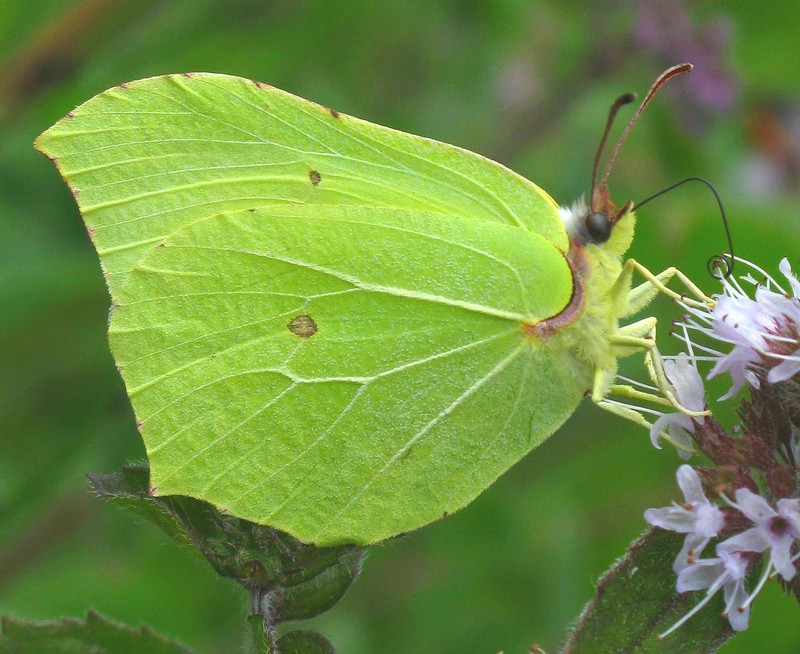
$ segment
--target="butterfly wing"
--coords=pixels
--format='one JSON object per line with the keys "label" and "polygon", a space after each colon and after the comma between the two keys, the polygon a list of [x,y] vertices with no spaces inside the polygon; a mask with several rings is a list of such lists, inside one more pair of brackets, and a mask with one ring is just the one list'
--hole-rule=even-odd
{"label": "butterfly wing", "polygon": [[36,145],[55,162],[75,194],[103,266],[114,301],[109,338],[139,422],[158,493],[197,496],[240,516],[290,532],[305,541],[371,543],[420,526],[466,504],[570,415],[588,384],[590,372],[571,356],[531,336],[530,326],[561,311],[572,295],[572,276],[563,254],[569,244],[554,202],[541,189],[499,165],[467,151],[344,116],[281,91],[239,78],[208,74],[151,78],[112,89],[87,102],[40,137]]}
{"label": "butterfly wing", "polygon": [[232,76],[201,73],[148,78],[110,89],[85,103],[38,138],[37,147],[53,160],[72,189],[101,260],[113,298],[133,267],[153,245],[184,225],[205,216],[275,203],[396,207],[495,221],[535,231],[565,250],[568,242],[553,200],[538,187],[496,163],[459,148],[385,128],[338,113],[266,85]]}
{"label": "butterfly wing", "polygon": [[531,337],[525,326],[559,312],[571,299],[571,273],[561,252],[541,236],[497,223],[407,210],[346,207],[284,206],[208,217],[181,229],[154,247],[130,274],[113,314],[109,337],[144,435],[157,493],[194,495],[256,522],[273,525],[306,541],[325,545],[346,542],[371,543],[418,527],[464,506],[567,418],[579,401],[590,374],[564,353],[553,351]]}

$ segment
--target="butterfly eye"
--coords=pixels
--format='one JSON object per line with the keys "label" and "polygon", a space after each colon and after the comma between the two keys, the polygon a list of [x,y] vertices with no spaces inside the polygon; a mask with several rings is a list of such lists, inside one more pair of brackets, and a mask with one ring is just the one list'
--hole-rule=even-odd
{"label": "butterfly eye", "polygon": [[594,212],[587,215],[584,222],[586,230],[592,242],[598,244],[604,243],[610,238],[612,230],[611,222],[605,214],[598,212]]}

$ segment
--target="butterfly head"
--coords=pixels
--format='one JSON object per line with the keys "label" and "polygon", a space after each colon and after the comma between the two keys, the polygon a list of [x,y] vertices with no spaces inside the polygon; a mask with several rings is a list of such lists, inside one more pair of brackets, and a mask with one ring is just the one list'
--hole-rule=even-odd
{"label": "butterfly head", "polygon": [[634,216],[631,202],[627,201],[620,208],[610,199],[607,189],[603,186],[601,195],[595,192],[595,199],[599,195],[600,203],[587,204],[585,200],[581,199],[569,207],[558,208],[573,248],[582,248],[590,245],[600,246],[605,250],[616,253],[620,256],[629,248],[633,235]]}

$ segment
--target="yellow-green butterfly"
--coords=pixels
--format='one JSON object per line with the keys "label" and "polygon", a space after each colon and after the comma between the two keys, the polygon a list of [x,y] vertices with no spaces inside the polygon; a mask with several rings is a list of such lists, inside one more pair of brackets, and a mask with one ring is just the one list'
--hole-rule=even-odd
{"label": "yellow-green butterfly", "polygon": [[[54,162],[73,191],[101,261],[112,298],[109,339],[145,441],[155,493],[192,495],[249,520],[275,527],[316,544],[373,543],[416,528],[463,507],[508,468],[562,425],[588,391],[595,402],[645,424],[642,415],[606,401],[609,393],[636,394],[630,387],[614,386],[618,357],[651,349],[656,321],[650,317],[620,328],[617,321],[643,308],[658,290],[678,297],[663,284],[676,273],[702,301],[704,296],[673,268],[655,276],[634,261],[621,262],[633,236],[634,218],[630,201],[617,211],[595,169],[590,205],[562,209],[540,188],[498,164],[467,151],[358,120],[256,82],[217,74],[184,74],[145,79],[108,90],[76,109],[40,137],[36,146]],[[692,68],[683,64],[661,75],[636,116],[665,80]],[[648,365],[665,396],[669,389],[653,356]],[[643,273],[645,283],[631,289],[632,271]],[[625,95],[613,106],[608,125],[618,107],[634,98]]]}

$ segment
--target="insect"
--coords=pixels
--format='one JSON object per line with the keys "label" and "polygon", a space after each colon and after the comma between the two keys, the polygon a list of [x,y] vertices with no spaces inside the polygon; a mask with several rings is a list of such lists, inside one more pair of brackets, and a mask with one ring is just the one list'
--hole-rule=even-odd
{"label": "insect", "polygon": [[[414,529],[462,508],[526,453],[553,433],[588,395],[600,406],[647,425],[641,413],[609,401],[614,394],[676,404],[655,356],[645,355],[660,394],[648,395],[614,383],[619,357],[652,351],[656,319],[648,317],[620,327],[619,322],[645,307],[658,292],[679,298],[665,283],[678,277],[698,304],[709,300],[675,268],[655,275],[634,260],[621,261],[633,238],[634,216],[630,200],[617,210],[607,191],[608,170],[598,181],[598,163],[614,114],[634,96],[623,96],[613,106],[595,163],[589,204],[562,210],[545,191],[500,165],[468,151],[361,121],[259,83],[213,73],[154,77],[113,88],[89,100],[39,137],[37,147],[53,161],[71,188],[98,253],[112,299],[109,339],[147,449],[155,493],[194,495],[243,518],[285,530],[305,542],[370,544]],[[611,162],[642,109],[666,80],[692,68],[687,64],[667,70],[655,83],[615,148]],[[644,282],[631,287],[634,271]]]}

